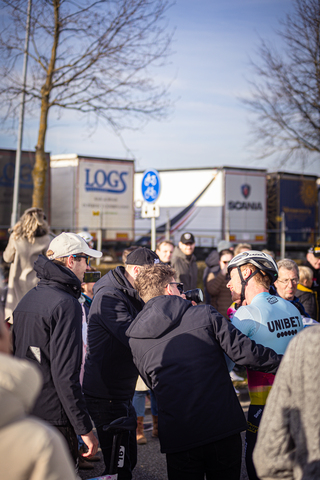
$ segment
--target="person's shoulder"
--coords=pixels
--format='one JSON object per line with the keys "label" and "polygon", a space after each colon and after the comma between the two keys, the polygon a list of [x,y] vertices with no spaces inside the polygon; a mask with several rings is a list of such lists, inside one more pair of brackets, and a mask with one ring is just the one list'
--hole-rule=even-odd
{"label": "person's shoulder", "polygon": [[272,307],[272,306],[276,306],[283,305],[283,300],[280,296],[272,294],[273,293],[267,292],[261,292],[256,295],[253,299],[250,305],[253,309],[253,307],[262,309],[269,305]]}
{"label": "person's shoulder", "polygon": [[311,289],[303,285],[299,284],[297,286],[296,296],[298,297],[303,294],[315,295],[315,292]]}
{"label": "person's shoulder", "polygon": [[205,260],[207,267],[212,268],[219,266],[219,255],[217,251],[215,250],[213,250],[207,257]]}
{"label": "person's shoulder", "polygon": [[[246,320],[250,321],[254,321],[257,316],[257,315],[261,310],[258,306],[253,303],[255,302],[251,302],[251,304],[247,305],[240,306],[234,313],[232,320],[232,323],[236,323],[238,321]],[[259,316],[260,319],[260,313],[258,316]]]}
{"label": "person's shoulder", "polygon": [[51,238],[50,238],[49,234],[47,234],[40,236],[36,236],[35,239],[35,243],[39,245],[49,246],[50,242],[51,242]]}
{"label": "person's shoulder", "polygon": [[178,246],[175,246],[172,254],[171,260],[171,262],[173,258],[179,257],[183,254],[182,252]]}
{"label": "person's shoulder", "polygon": [[174,266],[175,264],[183,262],[186,258],[185,254],[181,251],[179,247],[175,247],[175,249],[172,255],[171,260],[172,265]]}
{"label": "person's shoulder", "polygon": [[312,359],[318,358],[320,351],[320,324],[313,324],[301,330],[289,343],[288,350],[294,350],[298,352],[303,352],[302,356],[305,360],[307,355]]}
{"label": "person's shoulder", "polygon": [[119,266],[114,269],[106,273],[95,285],[93,289],[94,296],[113,295],[123,294],[129,291],[135,291],[134,287],[128,281],[125,276],[125,270],[123,266]]}
{"label": "person's shoulder", "polygon": [[57,315],[62,318],[62,317],[75,318],[77,322],[77,316],[82,310],[82,308],[78,298],[76,298],[64,291],[65,294],[61,294],[61,296],[56,296],[53,301],[49,306],[48,313],[48,317],[54,317]]}

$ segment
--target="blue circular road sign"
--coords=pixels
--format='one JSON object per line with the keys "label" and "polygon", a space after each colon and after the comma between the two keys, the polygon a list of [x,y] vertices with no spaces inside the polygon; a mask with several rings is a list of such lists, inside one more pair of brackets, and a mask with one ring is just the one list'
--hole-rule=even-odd
{"label": "blue circular road sign", "polygon": [[141,187],[143,197],[146,202],[155,202],[158,197],[160,193],[160,180],[159,173],[155,170],[146,170],[143,175]]}

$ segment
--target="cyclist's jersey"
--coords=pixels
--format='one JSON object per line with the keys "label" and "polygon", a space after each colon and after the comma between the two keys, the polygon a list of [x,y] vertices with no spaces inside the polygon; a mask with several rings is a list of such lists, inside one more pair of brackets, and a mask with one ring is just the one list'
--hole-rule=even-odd
{"label": "cyclist's jersey", "polygon": [[[297,333],[303,329],[303,323],[300,313],[296,307],[289,302],[280,297],[271,295],[266,291],[255,296],[250,305],[240,307],[235,313],[233,317],[232,322],[240,331],[256,342],[272,349],[279,354],[284,354],[289,342]],[[248,385],[251,402],[254,405],[265,405],[267,397],[269,393],[274,380],[275,375],[257,371],[248,370]]]}

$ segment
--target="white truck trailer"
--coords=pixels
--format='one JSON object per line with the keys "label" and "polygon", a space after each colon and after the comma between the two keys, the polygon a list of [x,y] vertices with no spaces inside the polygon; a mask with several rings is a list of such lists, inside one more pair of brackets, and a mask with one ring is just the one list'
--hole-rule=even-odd
{"label": "white truck trailer", "polygon": [[51,229],[56,232],[67,230],[76,232],[87,230],[95,236],[100,235],[102,241],[133,241],[134,235],[133,181],[134,177],[134,161],[116,159],[82,156],[75,154],[51,155]]}
{"label": "white truck trailer", "polygon": [[[266,224],[267,220],[266,195],[266,170],[225,167],[215,167],[213,168],[201,168],[169,170],[158,170],[161,182],[161,191],[156,203],[160,208],[160,217],[156,219],[157,239],[169,238],[177,244],[182,233],[188,231],[192,232],[196,239],[196,247],[216,247],[220,239],[228,239],[235,243],[247,242],[256,245],[266,244]],[[150,240],[150,219],[141,218],[141,209],[143,202],[141,187],[143,172],[136,172],[134,182],[135,218],[135,228],[136,242],[147,244]]]}

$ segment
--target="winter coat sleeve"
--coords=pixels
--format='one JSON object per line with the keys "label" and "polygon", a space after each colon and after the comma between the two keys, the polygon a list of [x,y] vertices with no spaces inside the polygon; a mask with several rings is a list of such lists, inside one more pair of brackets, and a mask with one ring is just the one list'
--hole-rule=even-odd
{"label": "winter coat sleeve", "polygon": [[7,263],[12,263],[14,260],[15,255],[16,251],[15,242],[11,234],[6,248],[4,252],[3,253],[3,260]]}
{"label": "winter coat sleeve", "polygon": [[76,300],[65,300],[58,305],[53,314],[53,319],[55,323],[50,342],[50,353],[51,371],[54,384],[60,400],[68,418],[77,434],[82,435],[89,433],[92,429],[91,421],[86,409],[84,398],[82,392],[79,378],[82,356],[82,315],[80,303]]}
{"label": "winter coat sleeve", "polygon": [[263,371],[269,373],[276,373],[278,367],[281,360],[281,356],[277,355],[275,351],[267,347],[257,344],[242,333],[230,322],[228,321],[211,307],[210,307],[210,316],[214,331],[215,336],[221,347],[227,355],[234,363],[245,366],[253,370]]}
{"label": "winter coat sleeve", "polygon": [[264,479],[293,479],[293,453],[295,446],[290,434],[290,415],[292,399],[291,396],[291,383],[292,347],[295,343],[291,342],[288,347],[280,368],[275,378],[275,381],[268,397],[267,402],[258,431],[258,440],[253,454],[254,462],[259,478]]}
{"label": "winter coat sleeve", "polygon": [[320,326],[316,325],[306,328],[290,341],[267,401],[259,428],[257,442],[254,452],[253,457],[259,478],[263,480],[279,479],[320,479],[320,444],[319,440],[320,424],[320,405],[318,400],[320,387],[319,364],[318,360],[320,352]]}

